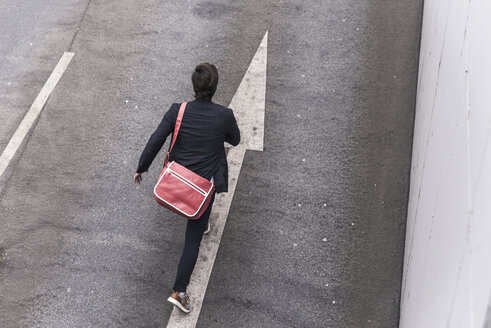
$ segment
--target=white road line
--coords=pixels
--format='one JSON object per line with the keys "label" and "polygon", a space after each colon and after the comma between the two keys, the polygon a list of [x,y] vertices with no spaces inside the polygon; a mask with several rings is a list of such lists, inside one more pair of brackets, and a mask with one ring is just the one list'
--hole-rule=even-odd
{"label": "white road line", "polygon": [[2,153],[0,157],[0,177],[2,176],[24,139],[36,122],[47,100],[63,74],[74,55],[72,52],[65,52],[33,103],[22,121]]}
{"label": "white road line", "polygon": [[263,151],[265,101],[266,90],[267,47],[268,33],[267,31],[230,105],[234,112],[241,130],[241,142],[237,147],[233,147],[228,151],[229,175],[229,192],[217,195],[211,212],[210,221],[212,225],[212,229],[209,235],[204,237],[201,245],[199,257],[194,270],[188,290],[191,297],[193,309],[189,314],[184,314],[174,307],[168,322],[167,328],[192,328],[196,326],[207,287],[232,201],[245,154],[247,149]]}

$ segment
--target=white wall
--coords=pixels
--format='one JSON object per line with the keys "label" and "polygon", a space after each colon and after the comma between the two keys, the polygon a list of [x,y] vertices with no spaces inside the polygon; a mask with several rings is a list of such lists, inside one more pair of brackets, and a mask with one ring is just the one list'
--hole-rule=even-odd
{"label": "white wall", "polygon": [[483,328],[491,293],[491,0],[425,0],[423,22],[412,163],[402,290],[400,328],[437,328],[441,327],[460,328]]}

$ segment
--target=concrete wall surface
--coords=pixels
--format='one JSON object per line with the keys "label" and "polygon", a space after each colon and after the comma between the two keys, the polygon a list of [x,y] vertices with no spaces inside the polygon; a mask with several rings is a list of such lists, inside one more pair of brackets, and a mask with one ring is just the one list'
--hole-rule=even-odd
{"label": "concrete wall surface", "polygon": [[425,0],[422,31],[411,172],[401,304],[400,328],[483,328],[486,322],[491,288],[491,0]]}

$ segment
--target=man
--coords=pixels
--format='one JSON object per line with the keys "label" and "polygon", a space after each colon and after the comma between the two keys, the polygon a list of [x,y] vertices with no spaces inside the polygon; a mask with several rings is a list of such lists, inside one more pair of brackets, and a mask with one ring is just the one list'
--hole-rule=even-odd
{"label": "man", "polygon": [[[240,132],[232,110],[212,102],[218,83],[218,71],[214,65],[207,63],[197,65],[192,75],[192,81],[196,100],[188,102],[182,121],[176,142],[168,160],[175,161],[201,176],[213,182],[217,193],[228,191],[228,166],[224,146],[224,141],[236,147],[240,141]],[[196,220],[188,220],[184,247],[177,270],[176,278],[171,295],[167,300],[187,314],[191,309],[190,300],[186,290],[198,256],[200,244],[203,234],[210,230],[209,218],[215,195],[213,195],[210,204],[202,216]],[[142,173],[146,172],[168,136],[173,131],[179,110],[180,104],[174,103],[164,116],[160,124],[150,138],[141,155],[137,170],[134,176],[135,183],[140,183],[142,179]]]}

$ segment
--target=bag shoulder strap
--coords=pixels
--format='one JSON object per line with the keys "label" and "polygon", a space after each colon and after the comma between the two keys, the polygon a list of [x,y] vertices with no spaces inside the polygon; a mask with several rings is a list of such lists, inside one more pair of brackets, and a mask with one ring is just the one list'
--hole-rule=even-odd
{"label": "bag shoulder strap", "polygon": [[177,138],[182,121],[183,116],[186,108],[187,102],[183,102],[180,107],[178,115],[176,121],[174,129],[173,138],[168,154],[169,153],[171,152]]}

